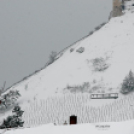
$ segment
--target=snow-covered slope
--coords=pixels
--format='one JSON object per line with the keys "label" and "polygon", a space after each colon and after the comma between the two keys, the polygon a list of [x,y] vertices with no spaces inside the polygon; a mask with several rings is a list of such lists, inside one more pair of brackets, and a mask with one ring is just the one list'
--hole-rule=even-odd
{"label": "snow-covered slope", "polygon": [[133,134],[134,132],[134,121],[132,120],[130,121],[122,122],[114,123],[116,122],[108,123],[110,122],[104,123],[87,124],[78,125],[68,126],[54,126],[53,124],[43,125],[39,127],[34,128],[30,128],[15,130],[7,130],[9,131],[4,130],[2,131],[6,134],[38,134],[56,134],[84,134],[82,133],[87,134],[91,133],[94,134]]}
{"label": "snow-covered slope", "polygon": [[[107,100],[109,101],[103,100],[90,100],[89,94],[95,92],[100,93],[114,92],[118,93],[120,92],[121,83],[130,70],[134,71],[134,12],[132,8],[131,10],[127,11],[123,16],[119,17],[113,18],[105,25],[98,30],[94,31],[93,34],[82,39],[58,54],[57,59],[51,64],[44,69],[38,72],[24,80],[16,84],[10,88],[7,92],[11,90],[19,90],[21,96],[18,102],[22,107],[26,114],[26,119],[31,114],[28,110],[26,111],[24,107],[28,107],[33,103],[29,103],[35,100],[39,100],[45,99],[51,96],[56,96],[71,92],[83,92],[88,93],[87,98],[87,103],[85,104],[83,100],[82,100],[82,104],[91,106],[91,104],[96,105],[103,104],[112,100]],[[5,114],[0,113],[1,121],[4,116],[10,115],[12,111],[8,111],[10,112]],[[76,100],[80,100],[77,96],[73,97],[75,101],[73,105],[75,106]],[[48,102],[44,107],[45,107],[47,111]],[[82,52],[77,52],[81,47]],[[85,99],[81,94],[80,99]],[[35,111],[39,109],[35,109],[34,113],[31,115],[35,115]],[[67,117],[73,113],[69,113],[69,115],[67,113]],[[57,105],[61,106],[59,101]],[[127,104],[131,105],[131,101]],[[116,109],[120,107],[120,103]],[[126,114],[127,110],[126,109],[124,113]],[[121,96],[119,93],[119,95],[119,100]],[[111,108],[114,106],[112,105],[109,107]],[[118,114],[114,117],[118,116]]]}
{"label": "snow-covered slope", "polygon": [[[21,94],[23,99],[28,99],[36,97],[43,98],[50,95],[57,93],[62,93],[67,86],[68,85],[73,86],[77,86],[81,85],[85,82],[89,82],[91,88],[94,80],[97,83],[101,83],[100,87],[107,92],[109,88],[113,88],[113,92],[119,92],[121,84],[124,78],[129,72],[130,70],[134,71],[134,18],[134,14],[130,11],[121,17],[113,18],[104,26],[93,34],[78,42],[69,48],[65,50],[61,57],[53,63],[44,69],[34,75],[23,81],[15,85],[9,89],[19,90]],[[102,71],[94,71],[93,62],[94,58],[102,58],[106,61],[109,66],[106,70]],[[75,51],[81,47],[83,47],[85,50],[82,54]],[[73,52],[69,52],[71,48],[75,48]]]}
{"label": "snow-covered slope", "polygon": [[[25,80],[13,86],[9,90],[13,89],[14,90],[19,90],[22,96],[21,99],[25,100],[29,99],[30,100],[34,98],[34,97],[39,98],[44,98],[47,96],[57,93],[63,93],[67,87],[67,85],[72,86],[78,86],[83,85],[84,82],[88,82],[90,85],[89,92],[94,87],[94,83],[98,83],[98,87],[97,91],[102,90],[106,92],[119,92],[121,84],[124,78],[129,72],[130,70],[134,71],[134,14],[132,11],[128,11],[126,14],[120,17],[113,18],[105,25],[100,29],[96,31],[91,35],[79,41],[75,44],[68,48],[62,53],[60,53],[61,57],[44,69]],[[107,70],[101,71],[94,71],[93,60],[96,58],[103,58],[108,66]],[[85,48],[84,49],[84,53],[79,53],[75,51],[81,47]],[[69,52],[71,48],[75,48],[73,52]]]}

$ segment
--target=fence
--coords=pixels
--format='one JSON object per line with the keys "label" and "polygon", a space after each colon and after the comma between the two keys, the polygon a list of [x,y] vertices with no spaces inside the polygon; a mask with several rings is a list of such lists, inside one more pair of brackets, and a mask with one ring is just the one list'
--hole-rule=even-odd
{"label": "fence", "polygon": [[134,118],[134,114],[133,116],[134,111],[133,107],[134,103],[134,94],[132,94],[119,100],[115,100],[115,101],[109,104],[104,105],[100,107],[93,107],[87,104],[90,100],[90,94],[78,94],[80,95],[68,94],[70,95],[66,95],[54,97],[49,98],[45,100],[35,101],[34,102],[29,104],[29,105],[24,111],[23,119],[25,122],[24,126],[26,127],[37,126],[43,124],[51,123],[55,123],[59,125],[63,124],[66,120],[69,124],[69,117],[72,115],[76,115],[78,120],[76,121],[79,123],[84,123],[103,122],[113,122],[129,120]]}

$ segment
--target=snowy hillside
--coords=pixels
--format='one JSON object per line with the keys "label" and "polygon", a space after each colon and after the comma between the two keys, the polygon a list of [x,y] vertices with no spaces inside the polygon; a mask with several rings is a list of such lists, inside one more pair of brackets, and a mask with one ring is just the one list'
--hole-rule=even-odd
{"label": "snowy hillside", "polygon": [[[94,32],[94,33],[82,39],[58,54],[55,61],[42,70],[20,82],[11,87],[7,92],[11,90],[19,90],[21,96],[18,102],[19,104],[25,112],[24,117],[25,121],[30,125],[36,123],[34,122],[48,123],[49,121],[54,122],[58,115],[61,115],[62,109],[64,115],[60,118],[58,123],[62,122],[73,113],[80,115],[80,122],[84,121],[85,122],[94,122],[100,120],[101,121],[108,120],[110,121],[118,118],[118,121],[127,119],[131,119],[133,118],[131,106],[131,102],[134,107],[132,95],[131,100],[127,99],[116,103],[112,103],[116,100],[90,100],[90,93],[119,93],[119,100],[125,96],[120,94],[121,85],[124,79],[128,74],[131,69],[134,73],[134,13],[133,9],[127,11],[124,15],[120,17],[112,18],[109,22],[99,29],[98,26]],[[99,119],[95,114],[96,109],[90,106],[100,106],[107,103],[111,103],[111,105],[106,106],[106,119],[102,118],[104,116],[103,111],[104,107],[100,108],[98,113]],[[11,114],[11,108],[7,114],[0,112],[0,122],[2,122],[3,118]],[[90,113],[91,118],[81,120],[86,109],[86,114]],[[109,116],[110,110],[113,109],[113,117]],[[62,99],[59,101],[59,96],[65,96],[66,99]],[[48,102],[47,99],[52,96],[57,97],[57,99],[51,98]],[[42,101],[44,102],[36,105],[36,101]],[[128,109],[130,111],[127,117],[125,117]],[[68,108],[68,111],[64,108],[67,104]],[[36,113],[39,118],[34,119]],[[72,93],[69,97],[66,95]],[[70,101],[69,102],[65,105],[66,101]],[[80,109],[81,113],[77,113]],[[81,103],[80,107],[77,106]],[[49,105],[51,101],[52,105]],[[37,113],[38,109],[40,113]],[[82,92],[85,96],[81,94]],[[34,112],[31,114],[32,110]],[[54,111],[57,110],[57,113]],[[36,125],[41,124],[37,123]],[[124,103],[126,104],[124,107]],[[32,104],[32,108],[30,107]],[[76,108],[80,108],[79,110]]]}
{"label": "snowy hillside", "polygon": [[100,123],[88,124],[84,124],[75,126],[55,126],[52,124],[44,125],[34,128],[30,128],[14,130],[4,130],[0,131],[1,132],[6,132],[3,134],[38,134],[56,134],[83,134],[84,131],[84,134],[90,134],[88,133],[97,134],[133,134],[134,132],[134,121],[132,120],[130,121],[115,123],[116,122],[108,123],[110,122],[104,123]]}
{"label": "snowy hillside", "polygon": [[[19,90],[22,96],[21,99],[26,100],[31,100],[35,98],[44,98],[53,94],[58,93],[68,92],[72,91],[73,92],[78,92],[71,90],[71,87],[76,87],[81,86],[86,82],[88,87],[84,92],[119,92],[121,84],[123,80],[130,70],[134,71],[134,53],[133,51],[134,47],[133,42],[134,44],[134,14],[132,11],[128,11],[126,14],[120,17],[113,18],[105,25],[100,29],[96,31],[91,35],[79,41],[59,54],[59,58],[53,63],[48,66],[44,69],[23,81],[15,85],[9,89]],[[97,59],[102,61],[106,68],[103,70],[97,70],[94,63]],[[82,53],[76,52],[81,46],[84,50]],[[71,53],[70,49],[74,50]]]}

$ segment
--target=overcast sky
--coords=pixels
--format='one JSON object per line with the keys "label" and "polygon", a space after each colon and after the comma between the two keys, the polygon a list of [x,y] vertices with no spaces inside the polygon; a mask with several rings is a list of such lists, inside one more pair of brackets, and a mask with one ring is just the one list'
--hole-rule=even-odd
{"label": "overcast sky", "polygon": [[103,22],[107,22],[110,12],[112,9],[112,0],[0,0],[0,86],[1,88],[5,80],[7,82],[6,87],[10,86],[14,83],[20,80],[24,77],[43,67],[47,61],[52,50],[58,52],[60,51],[74,42],[87,35],[92,30],[97,26]]}

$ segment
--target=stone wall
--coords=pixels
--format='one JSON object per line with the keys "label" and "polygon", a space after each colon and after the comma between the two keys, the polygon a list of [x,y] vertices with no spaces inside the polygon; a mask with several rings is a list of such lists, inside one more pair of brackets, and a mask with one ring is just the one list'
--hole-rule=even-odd
{"label": "stone wall", "polygon": [[117,17],[122,15],[123,14],[122,11],[122,0],[113,0],[113,6],[112,17]]}

